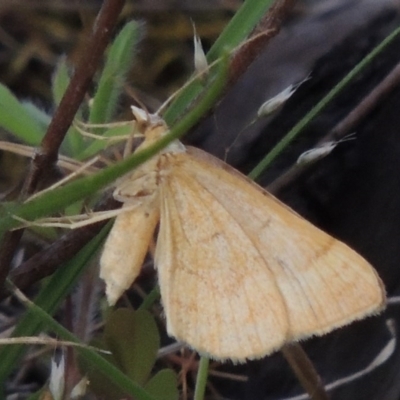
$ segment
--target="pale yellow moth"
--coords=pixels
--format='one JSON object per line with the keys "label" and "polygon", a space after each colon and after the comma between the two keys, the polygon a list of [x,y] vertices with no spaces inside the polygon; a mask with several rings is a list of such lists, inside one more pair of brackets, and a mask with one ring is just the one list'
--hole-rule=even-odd
{"label": "pale yellow moth", "polygon": [[[205,355],[217,359],[229,359],[240,362],[270,354],[287,342],[300,340],[313,335],[320,335],[381,310],[385,303],[385,293],[381,280],[368,262],[346,245],[313,226],[256,184],[226,164],[205,152],[174,141],[161,152],[117,182],[114,197],[124,203],[125,209],[117,217],[107,241],[101,259],[101,277],[106,281],[106,291],[109,303],[113,305],[137,277],[158,223],[160,223],[156,247],[155,258],[168,333]],[[145,139],[138,149],[143,149],[165,135],[168,129],[163,120],[155,115],[149,115],[136,108],[132,108],[136,118],[143,128]]]}

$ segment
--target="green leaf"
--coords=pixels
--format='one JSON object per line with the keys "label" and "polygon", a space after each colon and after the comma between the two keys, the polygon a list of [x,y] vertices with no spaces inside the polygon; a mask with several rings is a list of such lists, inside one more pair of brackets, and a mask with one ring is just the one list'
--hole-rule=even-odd
{"label": "green leaf", "polygon": [[49,115],[32,103],[23,101],[21,103],[25,109],[37,123],[41,125],[41,128],[45,131],[50,123],[51,119],[51,116]]}
{"label": "green leaf", "polygon": [[121,308],[111,313],[105,325],[104,336],[107,347],[111,350],[116,361],[120,368],[133,380],[141,385],[146,381],[154,365],[160,342],[157,326],[152,315],[145,310],[135,311],[125,308]]}
{"label": "green leaf", "polygon": [[135,21],[131,21],[125,25],[114,41],[109,50],[104,68],[99,81],[97,90],[93,100],[89,120],[90,123],[102,123],[109,122],[113,118],[119,96],[125,83],[126,77],[132,66],[136,52],[135,48],[140,36],[140,27],[139,23]]}
{"label": "green leaf", "polygon": [[157,400],[178,400],[179,398],[178,381],[175,372],[169,369],[164,369],[159,371],[155,376],[151,378],[145,386],[144,389]]}
{"label": "green leaf", "polygon": [[68,66],[66,57],[61,57],[57,63],[55,71],[53,75],[52,84],[52,88],[53,100],[57,106],[60,102],[70,82],[69,68]]}
{"label": "green leaf", "polygon": [[16,136],[20,140],[29,145],[38,146],[44,134],[45,130],[43,126],[41,118],[43,115],[37,120],[32,115],[33,111],[33,107],[25,105],[16,98],[6,86],[0,84],[0,126]]}

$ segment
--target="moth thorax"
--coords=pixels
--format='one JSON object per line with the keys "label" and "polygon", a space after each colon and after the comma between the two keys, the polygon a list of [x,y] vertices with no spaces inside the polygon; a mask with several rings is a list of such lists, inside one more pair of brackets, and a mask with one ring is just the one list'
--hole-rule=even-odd
{"label": "moth thorax", "polygon": [[153,125],[146,129],[144,133],[145,139],[143,143],[140,146],[141,149],[145,148],[155,143],[156,142],[167,133],[168,129],[164,122],[160,122],[155,125]]}
{"label": "moth thorax", "polygon": [[[136,151],[145,149],[155,143],[169,132],[168,128],[164,122],[159,122],[157,125],[149,127],[144,133],[145,139],[142,144],[138,147]],[[160,154],[169,153],[181,153],[186,151],[185,147],[179,140],[175,140],[170,143],[163,149],[161,150]]]}
{"label": "moth thorax", "polygon": [[168,145],[167,145],[163,151],[163,153],[169,153],[173,154],[182,153],[186,152],[186,148],[179,140],[175,140]]}

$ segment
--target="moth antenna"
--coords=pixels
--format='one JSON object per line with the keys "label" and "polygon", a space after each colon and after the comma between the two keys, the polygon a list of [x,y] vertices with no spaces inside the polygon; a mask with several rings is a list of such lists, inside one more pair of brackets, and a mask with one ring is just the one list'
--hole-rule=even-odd
{"label": "moth antenna", "polygon": [[76,177],[80,175],[87,174],[91,174],[99,170],[93,166],[102,158],[97,156],[82,164],[73,171],[73,172],[54,184],[47,188],[41,191],[34,194],[27,199],[26,202],[30,201],[35,198],[40,196],[45,193],[55,189],[70,181]]}
{"label": "moth antenna", "polygon": [[79,127],[81,130],[95,128],[111,128],[125,126],[131,123],[133,121],[121,121],[117,122],[99,123],[100,124],[92,123],[88,123],[81,120],[77,118],[75,118],[73,122],[74,127]]}

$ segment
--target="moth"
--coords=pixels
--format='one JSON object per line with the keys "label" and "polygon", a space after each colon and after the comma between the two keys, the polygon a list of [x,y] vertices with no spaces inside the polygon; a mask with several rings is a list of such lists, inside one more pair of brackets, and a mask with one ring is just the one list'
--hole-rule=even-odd
{"label": "moth", "polygon": [[[186,147],[179,141],[174,141],[154,157],[117,181],[114,197],[122,203],[124,208],[117,217],[105,245],[100,262],[100,276],[105,282],[108,301],[112,306],[138,275],[158,224],[159,228],[156,242],[155,261],[168,334],[186,343],[200,353],[216,359],[229,359],[239,362],[268,355],[288,342],[301,340],[314,335],[321,335],[382,310],[385,304],[385,289],[374,268],[362,257],[346,245],[315,227],[259,186],[225,163],[203,151],[192,147]],[[151,145],[169,131],[165,123],[158,115],[149,115],[133,106],[133,113],[146,138],[136,151]]]}

